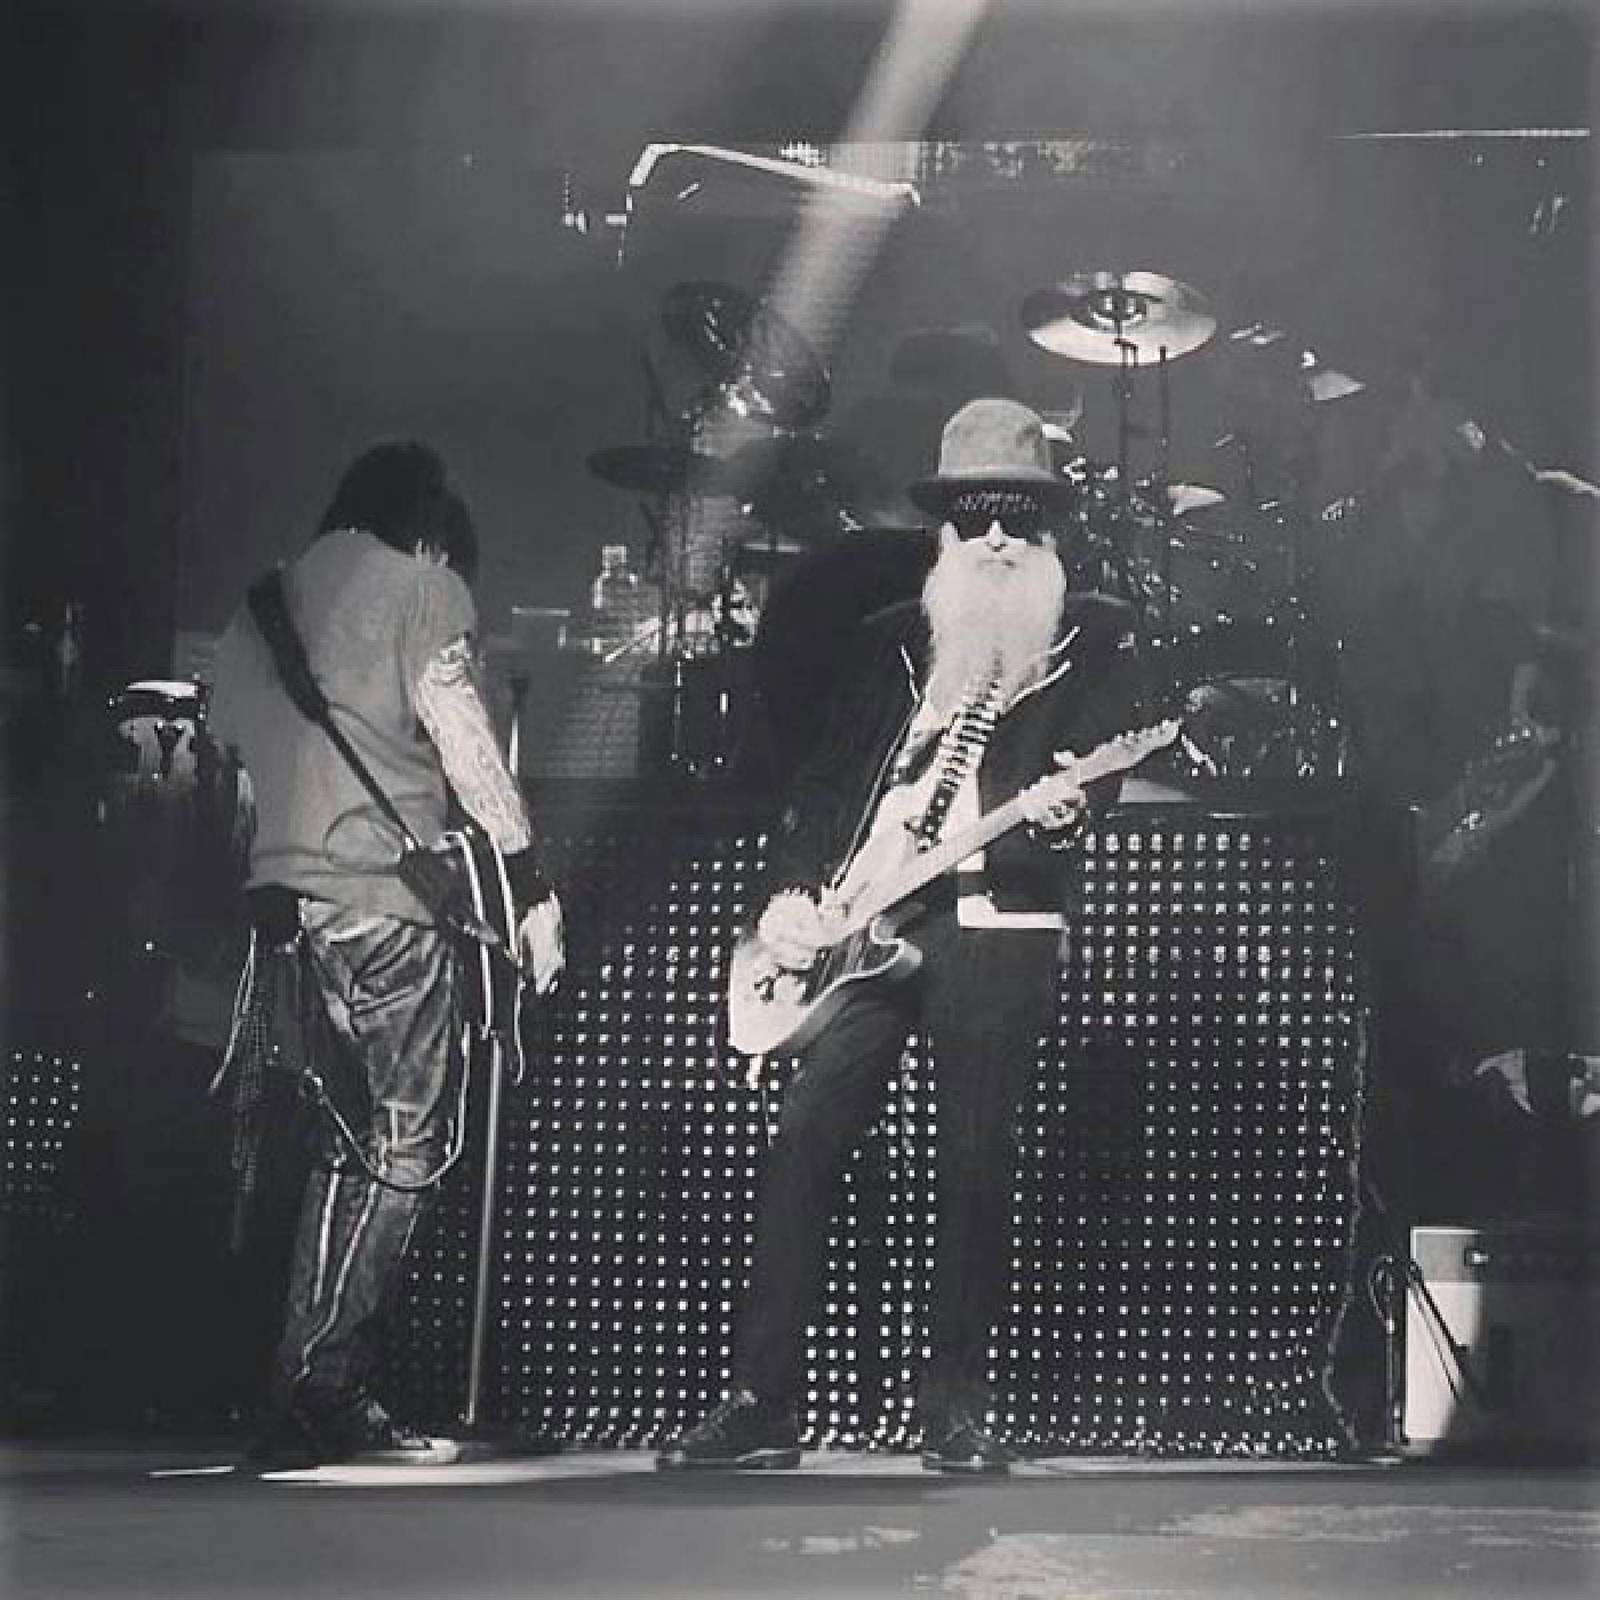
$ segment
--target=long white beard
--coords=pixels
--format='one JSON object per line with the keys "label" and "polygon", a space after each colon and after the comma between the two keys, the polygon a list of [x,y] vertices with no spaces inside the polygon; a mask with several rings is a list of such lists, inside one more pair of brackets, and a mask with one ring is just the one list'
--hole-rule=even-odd
{"label": "long white beard", "polygon": [[975,680],[997,677],[1003,698],[1007,700],[1040,674],[1046,654],[1059,628],[1067,578],[1058,556],[1047,546],[1027,545],[1013,552],[1014,564],[1001,564],[990,555],[981,540],[960,541],[949,528],[941,532],[940,555],[925,581],[921,599],[931,629],[932,649],[927,698],[936,710],[952,710]]}

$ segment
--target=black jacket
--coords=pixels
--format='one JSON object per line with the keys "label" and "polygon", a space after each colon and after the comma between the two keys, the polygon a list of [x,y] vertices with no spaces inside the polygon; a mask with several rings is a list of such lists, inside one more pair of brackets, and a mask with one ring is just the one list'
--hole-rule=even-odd
{"label": "black jacket", "polygon": [[[862,625],[838,682],[822,737],[796,777],[789,803],[780,815],[769,852],[765,888],[769,894],[787,887],[819,888],[833,879],[857,848],[884,784],[887,769],[920,702],[929,656],[929,633],[921,605],[914,601],[892,606]],[[1128,606],[1103,596],[1076,593],[1065,600],[1063,619],[1045,676],[1001,713],[977,773],[981,806],[987,813],[1039,778],[1056,770],[1055,751],[1083,753],[1136,725],[1142,689]],[[1056,850],[1027,828],[1018,828],[992,844],[985,853],[985,886],[999,910],[1060,911],[1071,903],[1071,852]],[[1121,784],[1116,777],[1099,781],[1090,790],[1091,806],[1099,812],[1112,803]]]}

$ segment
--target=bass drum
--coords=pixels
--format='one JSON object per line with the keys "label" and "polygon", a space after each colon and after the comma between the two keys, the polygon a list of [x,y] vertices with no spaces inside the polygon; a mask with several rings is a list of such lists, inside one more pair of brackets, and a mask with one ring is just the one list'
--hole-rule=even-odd
{"label": "bass drum", "polygon": [[1251,620],[1219,623],[1156,640],[1152,653],[1162,713],[1180,718],[1184,728],[1166,761],[1171,777],[1188,787],[1224,786],[1236,792],[1335,787],[1353,777],[1353,744],[1339,686],[1337,652],[1325,643],[1309,643],[1304,632],[1275,621]]}

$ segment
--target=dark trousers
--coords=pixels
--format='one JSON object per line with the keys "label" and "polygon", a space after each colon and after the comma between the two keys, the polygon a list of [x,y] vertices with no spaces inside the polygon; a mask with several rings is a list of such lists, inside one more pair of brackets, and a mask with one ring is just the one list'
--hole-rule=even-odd
{"label": "dark trousers", "polygon": [[1045,931],[961,929],[948,911],[911,930],[924,964],[906,983],[862,985],[805,1054],[785,1100],[764,1169],[752,1274],[741,1316],[734,1380],[767,1398],[792,1399],[801,1383],[806,1331],[820,1283],[828,1224],[839,1198],[844,1167],[882,1108],[887,1085],[911,1028],[921,1028],[930,1043],[937,1122],[936,1191],[938,1222],[930,1311],[931,1359],[922,1375],[918,1409],[932,1417],[960,1408],[981,1413],[988,1403],[987,1346],[1007,1294],[1010,1222],[1015,1166],[1015,1117],[1057,1007],[1057,934]]}
{"label": "dark trousers", "polygon": [[449,1149],[459,1102],[461,1063],[454,954],[438,930],[309,899],[300,906],[301,925],[333,1028],[357,1079],[355,1134],[365,1165],[334,1139],[308,1180],[292,1252],[285,1319],[276,1354],[272,1389],[281,1403],[298,1386],[333,1395],[366,1387],[376,1361],[374,1334],[398,1287],[410,1238],[433,1196]]}

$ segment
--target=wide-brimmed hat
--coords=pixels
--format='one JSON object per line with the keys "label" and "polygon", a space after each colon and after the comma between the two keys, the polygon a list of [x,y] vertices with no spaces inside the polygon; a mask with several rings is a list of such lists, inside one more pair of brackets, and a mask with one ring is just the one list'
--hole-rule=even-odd
{"label": "wide-brimmed hat", "polygon": [[1041,417],[1027,406],[1007,398],[976,398],[953,414],[943,429],[937,474],[910,484],[907,494],[920,509],[942,515],[957,496],[971,491],[1024,492],[1036,495],[1047,505],[1059,505],[1075,498],[1076,488],[1053,470],[1051,446]]}

